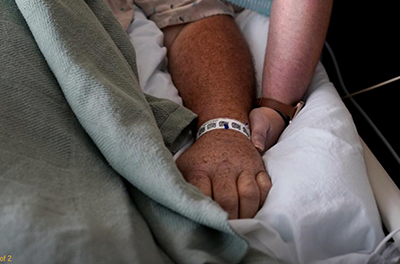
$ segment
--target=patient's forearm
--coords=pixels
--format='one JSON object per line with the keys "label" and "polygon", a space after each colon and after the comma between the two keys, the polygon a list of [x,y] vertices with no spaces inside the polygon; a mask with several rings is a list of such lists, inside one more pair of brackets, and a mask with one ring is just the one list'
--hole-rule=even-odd
{"label": "patient's forearm", "polygon": [[322,50],[330,18],[332,4],[332,0],[274,0],[270,20],[270,25],[263,77],[263,97],[271,98],[287,104],[293,104],[301,100],[312,79],[314,72]]}
{"label": "patient's forearm", "polygon": [[[249,112],[252,106],[254,79],[254,73],[250,54],[247,45],[234,21],[230,16],[218,15],[189,24],[182,29],[169,48],[169,69],[186,107],[190,109],[199,115],[199,125],[210,119],[221,117],[227,117],[247,122]],[[167,44],[170,45],[168,31],[163,30],[166,35]]]}

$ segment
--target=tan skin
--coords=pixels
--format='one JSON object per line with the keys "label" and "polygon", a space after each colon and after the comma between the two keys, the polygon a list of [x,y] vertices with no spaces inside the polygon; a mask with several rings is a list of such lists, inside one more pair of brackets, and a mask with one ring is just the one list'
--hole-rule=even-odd
{"label": "tan skin", "polygon": [[[163,29],[165,36],[165,44],[168,50],[169,68],[174,82],[178,89],[186,107],[198,114],[198,126],[211,119],[221,117],[233,118],[245,123],[251,120],[252,134],[252,143],[240,133],[227,130],[215,130],[207,133],[203,136],[177,160],[177,165],[188,182],[196,186],[206,195],[211,197],[227,211],[230,219],[253,217],[265,201],[271,187],[271,183],[259,153],[265,151],[275,143],[285,126],[284,122],[276,111],[264,107],[252,110],[252,102],[254,94],[254,72],[249,50],[238,28],[231,17],[223,15],[217,15],[184,25],[174,26]],[[273,98],[284,103],[293,104],[303,96],[310,82],[321,52],[327,29],[331,10],[332,0],[274,0],[271,15],[270,30],[264,70],[263,96]]]}
{"label": "tan skin", "polygon": [[[236,119],[244,123],[248,122],[248,117],[252,107],[254,80],[254,72],[249,50],[237,26],[230,16],[220,15],[201,20],[184,26],[179,32],[172,45],[168,48],[169,37],[173,31],[165,31],[167,48],[169,52],[169,69],[174,82],[177,87],[186,107],[198,114],[198,126],[211,119],[224,117]],[[206,133],[187,151],[177,160],[177,164],[187,181],[198,187],[204,194],[210,196],[228,212],[231,219],[253,217],[264,202],[271,185],[269,178],[266,173],[261,157],[251,142],[243,135],[234,131],[217,130]]]}

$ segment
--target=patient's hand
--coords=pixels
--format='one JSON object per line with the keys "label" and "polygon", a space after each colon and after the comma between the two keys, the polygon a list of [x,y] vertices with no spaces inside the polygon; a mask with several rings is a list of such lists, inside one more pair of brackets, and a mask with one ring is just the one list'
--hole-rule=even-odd
{"label": "patient's hand", "polygon": [[222,208],[228,212],[230,219],[243,218],[249,218],[253,217],[264,203],[271,187],[270,179],[266,172],[261,156],[251,142],[243,135],[234,131],[224,130],[214,130],[203,135],[194,145],[178,158],[177,164],[182,173],[187,181],[201,190],[204,194],[213,198]]}

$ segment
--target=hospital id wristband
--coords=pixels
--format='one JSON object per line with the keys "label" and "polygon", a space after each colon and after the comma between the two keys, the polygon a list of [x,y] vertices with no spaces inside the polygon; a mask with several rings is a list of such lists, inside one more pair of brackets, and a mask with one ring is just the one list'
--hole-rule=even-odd
{"label": "hospital id wristband", "polygon": [[239,132],[246,136],[250,141],[250,130],[248,126],[248,123],[244,124],[239,121],[233,119],[225,118],[216,118],[218,119],[213,119],[206,122],[199,128],[196,139],[198,139],[204,134],[213,130],[220,129],[231,130]]}

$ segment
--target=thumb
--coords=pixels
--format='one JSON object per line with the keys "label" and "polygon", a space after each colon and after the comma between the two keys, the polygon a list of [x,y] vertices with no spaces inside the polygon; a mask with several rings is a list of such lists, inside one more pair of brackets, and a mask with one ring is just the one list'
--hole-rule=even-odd
{"label": "thumb", "polygon": [[268,119],[260,108],[256,108],[258,109],[253,109],[250,113],[250,118],[249,116],[251,128],[251,140],[253,144],[261,154],[262,153],[266,150],[265,149],[267,139],[267,135],[270,127],[270,123]]}

